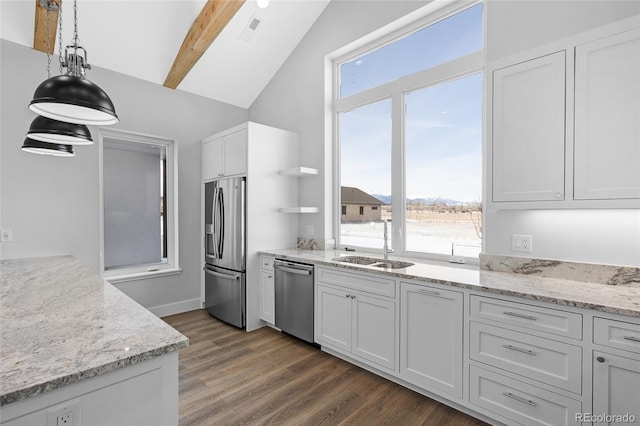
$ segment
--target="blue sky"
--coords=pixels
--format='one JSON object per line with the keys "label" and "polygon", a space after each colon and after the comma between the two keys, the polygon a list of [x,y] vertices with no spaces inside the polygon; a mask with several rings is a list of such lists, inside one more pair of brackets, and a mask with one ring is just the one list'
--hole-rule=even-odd
{"label": "blue sky", "polygon": [[[477,74],[405,94],[406,115],[405,132],[407,197],[412,198],[444,197],[464,201],[479,201],[481,197],[482,165],[482,74]],[[482,5],[478,5],[341,66],[341,95],[346,96],[479,50],[482,46]],[[391,100],[385,100],[380,102],[343,113],[340,120],[342,166],[341,171],[342,185],[359,187],[368,193],[391,194]]]}

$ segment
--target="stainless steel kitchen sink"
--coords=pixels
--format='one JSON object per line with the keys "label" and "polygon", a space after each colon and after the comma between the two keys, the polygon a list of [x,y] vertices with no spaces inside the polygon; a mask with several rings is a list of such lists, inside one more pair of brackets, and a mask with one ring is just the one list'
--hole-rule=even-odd
{"label": "stainless steel kitchen sink", "polygon": [[332,259],[333,260],[339,262],[351,263],[355,264],[364,265],[370,265],[375,263],[379,261],[379,259],[372,258],[360,256],[343,256],[345,257],[340,257]]}
{"label": "stainless steel kitchen sink", "polygon": [[372,266],[381,268],[390,269],[397,269],[409,267],[414,265],[414,263],[401,261],[390,261],[386,260],[372,265]]}
{"label": "stainless steel kitchen sink", "polygon": [[409,267],[414,265],[414,263],[406,262],[402,261],[386,260],[375,258],[360,256],[345,256],[341,257],[333,258],[334,261],[375,267],[387,269],[397,269]]}

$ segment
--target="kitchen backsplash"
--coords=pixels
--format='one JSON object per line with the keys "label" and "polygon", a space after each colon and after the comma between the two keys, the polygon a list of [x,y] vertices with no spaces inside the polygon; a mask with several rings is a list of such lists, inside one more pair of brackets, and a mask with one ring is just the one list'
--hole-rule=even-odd
{"label": "kitchen backsplash", "polygon": [[480,269],[501,272],[505,272],[574,280],[613,285],[640,284],[640,268],[606,265],[539,259],[480,254]]}
{"label": "kitchen backsplash", "polygon": [[308,239],[301,237],[297,238],[296,248],[306,250],[320,250],[324,249],[324,245],[322,241],[317,240],[313,239]]}

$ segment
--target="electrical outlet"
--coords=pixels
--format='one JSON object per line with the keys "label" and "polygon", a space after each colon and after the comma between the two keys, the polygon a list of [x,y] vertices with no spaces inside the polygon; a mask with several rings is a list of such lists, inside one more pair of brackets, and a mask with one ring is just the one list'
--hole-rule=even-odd
{"label": "electrical outlet", "polygon": [[72,426],[73,424],[73,411],[69,411],[64,413],[57,415],[56,422],[56,426]]}
{"label": "electrical outlet", "polygon": [[81,399],[75,399],[49,408],[47,412],[47,426],[79,426],[82,424]]}
{"label": "electrical outlet", "polygon": [[512,235],[512,251],[521,252],[532,252],[532,235]]}
{"label": "electrical outlet", "polygon": [[311,235],[310,236],[314,235],[314,225],[307,225],[307,235]]}
{"label": "electrical outlet", "polygon": [[6,230],[1,230],[0,233],[0,241],[3,242],[12,242],[13,239],[12,234],[12,230],[8,229]]}

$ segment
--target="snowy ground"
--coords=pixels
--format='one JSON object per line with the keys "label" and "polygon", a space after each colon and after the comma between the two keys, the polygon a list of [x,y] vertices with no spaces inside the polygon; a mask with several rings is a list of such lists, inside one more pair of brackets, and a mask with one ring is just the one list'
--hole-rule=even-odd
{"label": "snowy ground", "polygon": [[[450,255],[453,242],[455,255],[469,257],[478,257],[481,250],[481,240],[478,236],[473,223],[469,220],[445,220],[439,221],[407,220],[407,250],[412,251],[436,253]],[[383,222],[368,222],[366,223],[349,223],[341,225],[341,244],[373,248],[382,248],[384,243],[383,236]],[[391,247],[391,237],[389,243]]]}

